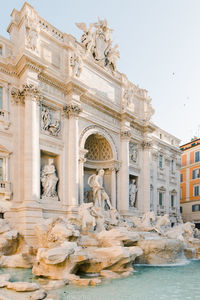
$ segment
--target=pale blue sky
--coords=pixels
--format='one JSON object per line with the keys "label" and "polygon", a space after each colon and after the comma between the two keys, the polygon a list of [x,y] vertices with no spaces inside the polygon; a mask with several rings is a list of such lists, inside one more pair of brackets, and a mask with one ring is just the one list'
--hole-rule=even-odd
{"label": "pale blue sky", "polygon": [[[29,3],[33,5],[38,12],[42,17],[62,31],[73,35],[79,40],[81,33],[74,23],[77,22],[85,22],[88,24],[97,20],[97,16],[103,18],[107,18],[110,27],[114,29],[113,38],[114,42],[119,44],[120,53],[121,57],[118,64],[118,70],[126,74],[131,81],[143,88],[147,89],[152,100],[152,104],[156,111],[153,120],[157,125],[181,139],[183,143],[189,141],[193,135],[200,135],[200,0],[97,0],[30,0]],[[10,20],[10,14],[13,8],[20,9],[25,1],[19,0],[8,0],[6,1],[1,1],[0,20],[0,35],[8,37],[6,30]]]}

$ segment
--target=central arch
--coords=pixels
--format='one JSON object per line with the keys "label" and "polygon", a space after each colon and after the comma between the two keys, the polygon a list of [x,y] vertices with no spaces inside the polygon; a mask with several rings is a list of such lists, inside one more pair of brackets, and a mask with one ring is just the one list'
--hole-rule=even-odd
{"label": "central arch", "polygon": [[107,131],[102,128],[95,126],[90,126],[83,131],[80,138],[80,157],[83,157],[79,159],[80,164],[79,168],[80,172],[80,186],[79,193],[80,203],[85,202],[91,201],[92,194],[91,189],[88,185],[88,179],[91,174],[97,173],[99,169],[104,169],[105,173],[104,178],[104,187],[110,198],[113,206],[116,206],[116,170],[115,165],[117,161],[117,152],[115,144],[111,135]]}

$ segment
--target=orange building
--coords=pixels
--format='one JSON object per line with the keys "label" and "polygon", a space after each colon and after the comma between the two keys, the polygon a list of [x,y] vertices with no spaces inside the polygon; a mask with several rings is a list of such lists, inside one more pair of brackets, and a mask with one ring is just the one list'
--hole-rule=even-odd
{"label": "orange building", "polygon": [[182,152],[181,158],[180,183],[180,206],[181,204],[180,210],[184,221],[189,221],[194,222],[197,228],[200,228],[200,138],[194,138],[188,143],[179,147]]}

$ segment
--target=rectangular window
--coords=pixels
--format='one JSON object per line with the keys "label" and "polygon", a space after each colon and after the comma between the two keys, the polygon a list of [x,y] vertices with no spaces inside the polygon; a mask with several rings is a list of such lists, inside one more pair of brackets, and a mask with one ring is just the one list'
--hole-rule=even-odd
{"label": "rectangular window", "polygon": [[200,205],[196,204],[197,205],[192,205],[192,212],[200,211]]}
{"label": "rectangular window", "polygon": [[171,160],[171,172],[174,172],[174,160]]}
{"label": "rectangular window", "polygon": [[171,195],[171,207],[174,207],[174,195]]}
{"label": "rectangular window", "polygon": [[200,178],[200,169],[194,169],[192,172],[192,179]]}
{"label": "rectangular window", "polygon": [[159,155],[159,168],[162,168],[163,166],[163,156],[161,155]]}
{"label": "rectangular window", "polygon": [[199,196],[199,185],[195,186],[194,187],[194,196]]}
{"label": "rectangular window", "polygon": [[180,174],[180,182],[183,182],[183,174]]}
{"label": "rectangular window", "polygon": [[163,204],[163,193],[161,192],[159,192],[159,205],[162,206]]}
{"label": "rectangular window", "polygon": [[3,53],[3,49],[1,45],[0,47],[0,55],[1,57]]}
{"label": "rectangular window", "polygon": [[180,207],[180,213],[184,212],[183,211],[183,209],[181,205]]}
{"label": "rectangular window", "polygon": [[3,89],[0,85],[0,109],[2,109],[3,103]]}
{"label": "rectangular window", "polygon": [[195,162],[199,162],[200,160],[200,151],[196,151],[198,152],[195,152]]}
{"label": "rectangular window", "polygon": [[0,158],[0,180],[3,180],[3,158]]}

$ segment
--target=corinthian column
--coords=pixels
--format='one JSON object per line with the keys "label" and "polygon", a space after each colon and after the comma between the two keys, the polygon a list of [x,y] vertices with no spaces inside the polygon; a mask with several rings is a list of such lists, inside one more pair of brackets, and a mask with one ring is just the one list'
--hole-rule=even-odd
{"label": "corinthian column", "polygon": [[149,141],[143,141],[141,145],[141,174],[139,179],[138,196],[138,203],[140,212],[143,213],[150,211],[150,156],[151,142]]}
{"label": "corinthian column", "polygon": [[24,97],[25,107],[25,112],[24,135],[24,202],[32,202],[39,201],[40,197],[40,160],[39,137],[39,102],[41,98],[40,94],[37,88],[36,88],[31,84],[24,86],[22,93]]}
{"label": "corinthian column", "polygon": [[68,136],[64,137],[68,139],[68,145],[66,161],[66,166],[68,175],[67,178],[67,183],[66,181],[67,186],[66,190],[67,198],[65,203],[68,207],[68,210],[72,212],[78,205],[78,200],[79,178],[79,171],[78,167],[79,159],[78,133],[78,116],[81,111],[81,109],[79,105],[75,104],[68,104],[70,105],[66,105],[64,109],[65,115],[68,119]]}
{"label": "corinthian column", "polygon": [[119,202],[117,206],[119,210],[123,213],[126,213],[129,209],[129,149],[130,131],[128,130],[125,130],[121,131],[121,159],[120,178],[120,197]]}

